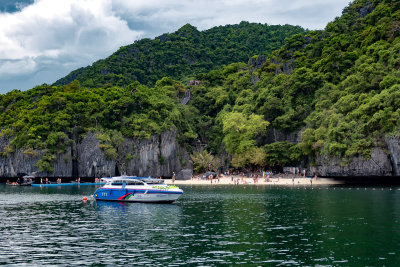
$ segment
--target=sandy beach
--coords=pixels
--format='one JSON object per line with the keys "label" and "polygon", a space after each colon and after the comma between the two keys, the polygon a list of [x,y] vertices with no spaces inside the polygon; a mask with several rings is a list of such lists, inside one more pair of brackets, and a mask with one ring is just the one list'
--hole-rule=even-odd
{"label": "sandy beach", "polygon": [[[335,185],[342,183],[333,179],[325,178],[306,178],[302,177],[286,178],[279,178],[275,177],[273,178],[269,178],[267,182],[265,178],[258,178],[258,181],[256,181],[252,178],[244,178],[242,179],[240,175],[227,176],[223,175],[218,179],[213,179],[211,184],[211,180],[202,180],[199,175],[194,177],[190,180],[175,180],[174,184],[179,185],[232,185],[236,184],[241,185],[288,185],[286,186],[295,185]],[[164,181],[168,184],[173,184],[172,180],[169,179]]]}

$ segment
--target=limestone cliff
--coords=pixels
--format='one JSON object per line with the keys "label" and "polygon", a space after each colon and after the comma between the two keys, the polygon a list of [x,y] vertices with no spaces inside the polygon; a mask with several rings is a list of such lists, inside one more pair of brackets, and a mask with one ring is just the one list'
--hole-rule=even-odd
{"label": "limestone cliff", "polygon": [[[125,142],[120,146],[118,150],[123,156],[118,159],[111,159],[106,157],[104,152],[100,147],[100,142],[96,137],[96,133],[90,132],[78,143],[73,142],[71,146],[67,149],[65,153],[57,154],[55,159],[52,163],[53,172],[40,171],[36,164],[41,158],[45,151],[39,150],[25,151],[21,149],[17,149],[0,155],[0,177],[16,177],[28,174],[32,174],[38,177],[97,177],[110,176],[122,174],[142,176],[172,176],[172,171],[177,173],[182,169],[187,168],[191,168],[188,154],[179,145],[176,138],[177,130],[171,130],[145,140],[141,140],[125,139]],[[11,141],[4,136],[0,138],[0,151],[7,151],[6,148]]]}
{"label": "limestone cliff", "polygon": [[338,177],[345,177],[350,176],[354,177],[371,176],[383,176],[387,177],[392,176],[400,176],[400,137],[393,136],[391,137],[386,137],[384,147],[376,147],[372,150],[371,157],[368,159],[363,158],[362,156],[354,157],[344,165],[340,159],[332,157],[318,157],[315,166],[309,167],[309,174],[317,174],[321,176]]}
{"label": "limestone cliff", "polygon": [[[302,169],[307,169],[307,172],[310,176],[316,174],[320,176],[331,177],[351,177],[374,176],[400,176],[400,137],[396,136],[391,137],[386,137],[383,147],[376,147],[372,150],[371,157],[367,159],[361,156],[354,157],[344,163],[340,158],[329,156],[320,156],[315,159],[309,164],[307,164],[308,160],[306,159],[302,161],[301,166],[296,166]],[[289,132],[287,133],[279,131],[271,127],[268,131],[265,140],[261,140],[265,143],[271,143],[279,141],[287,141],[291,143],[299,143],[301,140],[301,135],[304,130],[304,128],[297,132]]]}
{"label": "limestone cliff", "polygon": [[[125,139],[122,145],[118,146],[118,154],[122,156],[115,159],[107,158],[100,145],[100,141],[97,137],[96,133],[90,132],[79,142],[73,142],[64,153],[56,154],[52,164],[53,172],[40,171],[36,164],[41,158],[45,151],[41,150],[30,150],[16,149],[15,151],[8,149],[11,140],[3,136],[0,140],[0,148],[3,152],[0,156],[0,177],[20,177],[27,174],[31,174],[37,177],[100,177],[124,174],[142,176],[159,176],[170,177],[174,171],[177,175],[184,169],[192,169],[188,153],[177,143],[176,130],[171,130],[144,140]],[[391,176],[400,176],[400,137],[386,137],[385,147],[374,147],[370,158],[366,159],[361,156],[352,158],[345,165],[340,158],[322,156],[318,157],[311,166],[304,165],[299,167],[308,169],[308,173],[331,177]],[[270,141],[283,140],[296,143],[300,140],[301,132],[286,134],[276,131],[271,131]]]}
{"label": "limestone cliff", "polygon": [[396,176],[400,176],[400,138],[398,137],[393,136],[391,137],[386,137],[386,142],[388,149],[390,153],[390,158],[392,165],[393,175]]}
{"label": "limestone cliff", "polygon": [[380,148],[374,148],[370,159],[366,159],[361,156],[355,157],[348,161],[344,166],[340,158],[324,157],[319,157],[317,160],[317,165],[309,167],[310,173],[314,174],[314,173],[320,176],[331,177],[342,177],[351,176],[355,177],[360,176],[392,176],[392,164],[388,155]]}

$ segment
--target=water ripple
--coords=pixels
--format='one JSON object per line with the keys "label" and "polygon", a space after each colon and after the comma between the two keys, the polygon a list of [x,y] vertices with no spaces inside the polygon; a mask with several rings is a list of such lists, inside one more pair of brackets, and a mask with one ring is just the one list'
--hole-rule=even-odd
{"label": "water ripple", "polygon": [[400,218],[400,192],[396,190],[337,190],[326,188],[319,190],[280,188],[220,186],[212,187],[184,187],[185,195],[174,205],[156,205],[152,204],[81,201],[82,196],[90,196],[95,187],[65,189],[59,188],[46,190],[29,188],[9,188],[0,185],[0,265],[36,266],[41,265],[73,266],[92,265],[141,265],[164,266],[199,265],[213,266],[224,265],[250,265],[302,266],[307,265],[331,266],[366,265],[389,265],[400,261],[400,232],[398,225]]}

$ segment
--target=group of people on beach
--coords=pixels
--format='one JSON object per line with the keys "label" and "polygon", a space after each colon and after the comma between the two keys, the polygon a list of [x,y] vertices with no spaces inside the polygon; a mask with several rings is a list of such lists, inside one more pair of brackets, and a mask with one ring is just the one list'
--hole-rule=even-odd
{"label": "group of people on beach", "polygon": [[[209,175],[208,178],[208,179],[211,183],[212,185],[214,177],[213,175]],[[218,175],[217,175],[215,179],[216,179],[214,183],[220,182],[220,179]]]}
{"label": "group of people on beach", "polygon": [[317,175],[311,176],[306,177],[302,175],[286,173],[277,173],[275,174],[271,172],[257,171],[247,173],[243,172],[224,172],[219,174],[213,173],[214,175],[209,174],[213,172],[208,172],[204,174],[196,175],[191,177],[191,181],[201,181],[208,182],[211,184],[219,184],[221,178],[223,184],[227,184],[227,178],[230,184],[238,185],[255,184],[286,184],[290,183],[290,180],[293,184],[304,184],[306,182],[312,185],[314,180],[315,182],[318,178]]}

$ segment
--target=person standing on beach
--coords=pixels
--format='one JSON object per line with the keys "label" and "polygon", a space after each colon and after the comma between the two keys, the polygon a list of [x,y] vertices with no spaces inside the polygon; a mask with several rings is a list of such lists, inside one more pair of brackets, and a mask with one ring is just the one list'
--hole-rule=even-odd
{"label": "person standing on beach", "polygon": [[173,172],[172,181],[173,184],[175,181],[175,172]]}

